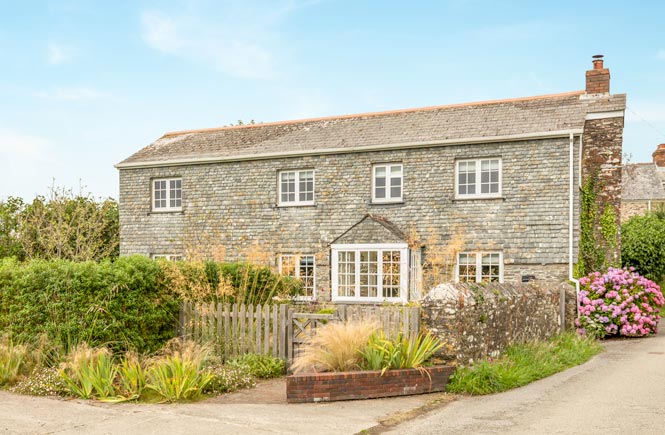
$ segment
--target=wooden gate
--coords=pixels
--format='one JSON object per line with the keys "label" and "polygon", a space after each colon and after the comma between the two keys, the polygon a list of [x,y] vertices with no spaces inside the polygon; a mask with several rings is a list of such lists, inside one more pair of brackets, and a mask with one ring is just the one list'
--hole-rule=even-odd
{"label": "wooden gate", "polygon": [[288,358],[291,363],[294,359],[300,354],[301,348],[312,336],[316,334],[316,329],[330,322],[338,321],[339,317],[334,314],[326,314],[304,313],[289,311],[289,319],[288,324],[289,330],[287,334],[288,348]]}

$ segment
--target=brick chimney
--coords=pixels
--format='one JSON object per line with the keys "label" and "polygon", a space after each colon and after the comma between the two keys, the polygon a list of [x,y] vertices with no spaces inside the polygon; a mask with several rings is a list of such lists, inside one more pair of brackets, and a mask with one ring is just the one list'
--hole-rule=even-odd
{"label": "brick chimney", "polygon": [[603,55],[593,55],[593,70],[586,70],[586,94],[602,94],[609,93],[610,89],[610,74],[609,69],[603,67]]}
{"label": "brick chimney", "polygon": [[657,149],[652,155],[654,164],[658,167],[663,168],[665,168],[665,142],[664,144],[660,144]]}

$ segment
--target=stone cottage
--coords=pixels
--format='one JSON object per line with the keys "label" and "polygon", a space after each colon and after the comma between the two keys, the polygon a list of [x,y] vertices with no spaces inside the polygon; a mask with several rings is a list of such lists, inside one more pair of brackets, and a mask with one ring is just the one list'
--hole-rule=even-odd
{"label": "stone cottage", "polygon": [[579,229],[579,186],[586,175],[598,176],[604,189],[598,198],[619,210],[621,187],[621,152],[626,94],[610,95],[610,71],[603,66],[602,56],[596,56],[593,69],[586,72],[586,90],[560,94],[400,110],[167,133],[119,164],[121,255],[138,254],[176,259],[185,256],[234,260],[260,258],[282,272],[303,279],[306,298],[342,302],[402,302],[419,297],[424,286],[442,280],[520,282],[533,280],[566,281],[576,260]]}
{"label": "stone cottage", "polygon": [[624,165],[622,177],[622,191],[621,220],[626,222],[630,217],[653,211],[665,211],[665,144],[660,144],[652,155],[653,159],[653,163],[637,163]]}

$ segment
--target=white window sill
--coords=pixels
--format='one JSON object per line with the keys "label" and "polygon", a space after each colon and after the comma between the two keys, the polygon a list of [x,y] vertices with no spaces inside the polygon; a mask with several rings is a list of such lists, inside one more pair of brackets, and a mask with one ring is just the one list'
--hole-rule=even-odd
{"label": "white window sill", "polygon": [[184,210],[182,209],[166,209],[164,210],[152,210],[146,214],[149,214],[147,215],[160,214],[184,214]]}
{"label": "white window sill", "polygon": [[403,199],[397,199],[393,200],[372,200],[369,205],[398,205],[403,204],[405,203]]}
{"label": "white window sill", "polygon": [[311,302],[316,300],[317,299],[313,296],[297,296],[292,298],[292,300],[295,302]]}
{"label": "white window sill", "polygon": [[333,297],[331,302],[341,303],[360,304],[366,303],[367,304],[379,304],[387,302],[390,303],[407,303],[406,298],[360,298],[338,297]]}
{"label": "white window sill", "polygon": [[505,196],[499,195],[494,196],[457,196],[453,198],[453,201],[463,201],[484,200],[506,200]]}
{"label": "white window sill", "polygon": [[276,204],[276,207],[279,208],[300,207],[316,207],[318,203],[314,202],[301,202],[299,203],[280,203]]}

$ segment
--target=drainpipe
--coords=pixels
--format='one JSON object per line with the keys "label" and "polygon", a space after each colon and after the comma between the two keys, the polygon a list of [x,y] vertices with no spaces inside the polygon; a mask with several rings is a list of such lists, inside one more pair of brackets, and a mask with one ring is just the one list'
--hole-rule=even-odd
{"label": "drainpipe", "polygon": [[[569,171],[569,280],[575,283],[576,293],[576,314],[579,318],[579,297],[580,285],[579,280],[575,279],[573,273],[574,245],[574,164],[574,137],[573,133],[570,133],[570,143],[569,156],[570,160]],[[580,136],[580,151],[582,147],[582,136]]]}

